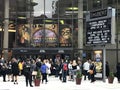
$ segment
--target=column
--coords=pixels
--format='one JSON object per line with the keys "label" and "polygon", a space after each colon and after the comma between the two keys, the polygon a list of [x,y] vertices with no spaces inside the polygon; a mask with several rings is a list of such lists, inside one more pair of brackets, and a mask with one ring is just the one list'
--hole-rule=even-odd
{"label": "column", "polygon": [[4,59],[7,60],[8,58],[8,52],[7,47],[8,49],[8,36],[9,32],[8,32],[9,18],[9,0],[5,0],[4,14],[4,32],[3,45],[4,50],[5,48],[4,53]]}
{"label": "column", "polygon": [[[83,0],[78,0],[78,47],[79,49],[83,49]],[[79,51],[80,55],[82,55],[82,51]]]}

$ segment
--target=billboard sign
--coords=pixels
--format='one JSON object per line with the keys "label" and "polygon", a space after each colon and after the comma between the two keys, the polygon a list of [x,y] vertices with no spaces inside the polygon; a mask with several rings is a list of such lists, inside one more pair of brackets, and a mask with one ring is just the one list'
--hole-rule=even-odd
{"label": "billboard sign", "polygon": [[86,17],[86,44],[89,45],[100,45],[111,44],[109,43],[114,44],[115,42],[115,9],[111,8],[107,8],[109,9],[105,9],[96,11],[89,12],[87,16]]}

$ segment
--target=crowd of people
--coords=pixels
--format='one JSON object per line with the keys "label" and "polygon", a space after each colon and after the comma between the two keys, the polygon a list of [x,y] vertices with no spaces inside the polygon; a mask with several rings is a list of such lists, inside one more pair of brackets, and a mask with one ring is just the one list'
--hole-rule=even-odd
{"label": "crowd of people", "polygon": [[[92,83],[96,81],[95,76],[96,72],[96,68],[95,61],[90,59],[89,59],[84,62],[79,58],[78,60],[68,60],[64,59],[56,60],[55,62],[51,59],[43,59],[43,60],[39,58],[34,59],[28,58],[27,58],[24,60],[18,60],[15,58],[13,58],[9,61],[5,61],[4,59],[0,59],[0,74],[3,78],[3,82],[10,81],[14,83],[14,84],[18,84],[18,76],[24,75],[25,77],[26,86],[34,87],[33,86],[33,80],[35,79],[35,75],[32,74],[34,70],[35,71],[40,70],[42,77],[41,82],[44,83],[44,81],[47,85],[48,80],[48,76],[54,75],[54,76],[59,78],[62,82],[67,82],[67,78],[69,81],[74,81],[75,79],[76,71],[79,70],[83,75],[85,81],[88,78],[91,82]],[[120,82],[120,63],[118,63],[116,67],[117,72],[116,72],[119,84]],[[106,77],[110,76],[109,75],[109,66],[107,61],[106,63]],[[92,74],[91,72],[92,70]],[[68,78],[67,77],[68,75]]]}

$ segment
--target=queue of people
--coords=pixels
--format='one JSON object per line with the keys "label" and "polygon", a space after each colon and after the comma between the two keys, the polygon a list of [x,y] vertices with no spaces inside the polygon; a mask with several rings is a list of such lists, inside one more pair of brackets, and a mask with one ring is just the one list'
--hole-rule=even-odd
{"label": "queue of people", "polygon": [[[82,62],[80,59],[78,60],[69,60],[71,61],[63,60],[62,59],[61,64],[57,63],[59,64],[55,66],[58,66],[54,68],[57,68],[58,71],[56,71],[60,73],[56,75],[59,75],[59,79],[63,82],[66,82],[67,81],[66,78],[68,75],[68,80],[70,81],[74,81],[76,76],[76,71],[78,70],[82,71],[80,72],[84,75],[84,79],[85,81],[87,76],[90,81],[91,79],[91,82],[94,82],[95,81],[95,77],[94,76],[96,73],[96,69],[94,68],[96,68],[93,60],[92,62],[90,59],[83,63]],[[64,70],[64,64],[67,64],[67,68],[69,69]],[[89,75],[89,70],[94,70],[94,73],[90,74]]]}
{"label": "queue of people", "polygon": [[[18,84],[18,76],[24,75],[25,77],[26,87],[31,86],[29,87],[33,87],[33,80],[35,79],[35,75],[32,75],[32,72],[35,71],[40,70],[42,77],[41,83],[42,82],[43,84],[45,80],[46,85],[48,81],[50,75],[54,75],[56,78],[59,77],[60,81],[65,82],[67,82],[67,78],[69,82],[70,81],[74,81],[76,76],[76,71],[79,70],[80,70],[84,77],[84,81],[85,80],[87,79],[91,81],[91,83],[95,82],[96,81],[95,76],[96,72],[96,68],[95,61],[90,59],[87,60],[83,62],[82,61],[81,59],[75,60],[68,60],[64,59],[56,60],[56,62],[53,62],[52,59],[45,59],[41,60],[40,58],[34,59],[27,58],[26,60],[17,60],[16,58],[12,58],[11,60],[7,62],[2,60],[0,60],[0,73],[3,78],[3,82],[5,82],[7,81],[6,76],[8,76],[8,81],[14,82],[14,84]],[[116,66],[116,70],[117,70],[116,74],[119,84],[120,82],[120,64],[119,62]],[[107,61],[106,63],[106,77],[108,77],[109,73],[109,65]],[[92,73],[90,72],[93,71]],[[68,79],[67,77],[68,75]]]}
{"label": "queue of people", "polygon": [[2,77],[3,75],[3,82],[6,82],[6,77],[8,74],[8,80],[9,82],[11,78],[11,82],[14,82],[14,84],[18,84],[18,79],[19,71],[18,62],[14,57],[12,60],[7,62],[3,60],[4,61],[0,60],[0,73]]}
{"label": "queue of people", "polygon": [[[11,60],[7,62],[5,60],[1,60],[0,58],[0,76],[4,77],[3,78],[3,82],[7,82],[7,80],[13,82],[15,83],[13,84],[18,84],[18,76],[20,76],[24,75],[25,77],[26,87],[31,86],[29,87],[33,87],[33,84],[32,84],[35,78],[35,75],[33,75],[33,71],[35,71],[40,70],[42,77],[42,83],[43,83],[45,79],[46,83],[48,82],[48,78],[47,80],[48,77],[51,73],[51,65],[50,60],[46,59],[42,60],[40,58],[34,59],[36,60],[28,58],[27,58],[24,60],[19,60],[19,59],[17,60],[16,58],[12,58]],[[6,77],[7,75],[8,77],[8,78]]]}

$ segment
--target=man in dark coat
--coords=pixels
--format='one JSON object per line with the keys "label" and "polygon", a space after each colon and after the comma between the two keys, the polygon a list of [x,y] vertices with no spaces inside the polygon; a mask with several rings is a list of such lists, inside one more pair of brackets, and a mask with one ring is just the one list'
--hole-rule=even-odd
{"label": "man in dark coat", "polygon": [[109,65],[108,61],[106,61],[106,77],[108,78],[110,72]]}
{"label": "man in dark coat", "polygon": [[30,87],[33,87],[32,82],[32,69],[30,60],[29,59],[25,62],[27,63],[24,63],[23,68],[23,73],[25,77],[26,85],[27,87],[29,82]]}
{"label": "man in dark coat", "polygon": [[116,67],[117,73],[116,72],[117,75],[118,83],[120,83],[120,62],[116,64],[118,65]]}
{"label": "man in dark coat", "polygon": [[93,72],[93,73],[88,72],[90,73],[90,78],[91,76],[90,80],[91,78],[91,83],[96,81],[95,78],[96,71],[96,67],[94,63],[96,62],[92,61],[90,65],[90,70],[94,71]]}
{"label": "man in dark coat", "polygon": [[7,68],[6,64],[4,63],[2,66],[1,70],[1,74],[3,77],[3,82],[6,82],[6,80]]}

